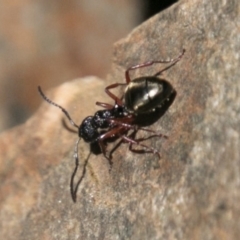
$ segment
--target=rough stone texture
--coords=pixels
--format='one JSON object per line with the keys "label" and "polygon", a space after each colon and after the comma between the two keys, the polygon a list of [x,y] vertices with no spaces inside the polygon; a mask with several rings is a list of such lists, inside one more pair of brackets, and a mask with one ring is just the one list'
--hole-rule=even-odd
{"label": "rough stone texture", "polygon": [[[108,173],[108,163],[102,155],[91,155],[85,177],[79,189],[77,203],[73,203],[69,194],[69,181],[74,165],[72,156],[76,135],[63,128],[63,116],[61,111],[44,102],[36,114],[23,125],[2,134],[0,138],[1,174],[0,189],[0,231],[3,239],[164,239],[240,239],[240,101],[240,1],[218,1],[196,0],[176,4],[138,27],[129,36],[115,44],[114,63],[108,78],[109,83],[124,81],[124,70],[129,66],[146,60],[171,58],[177,56],[184,47],[187,51],[183,59],[175,66],[162,75],[177,89],[177,97],[169,110],[152,128],[168,135],[169,140],[155,139],[146,143],[159,149],[162,157],[159,162],[153,154],[140,155],[129,152],[126,145],[121,145],[114,154],[112,173]],[[66,108],[77,122],[96,111],[94,101],[111,101],[104,94],[102,81],[92,78],[86,78],[85,80],[69,82],[46,94],[53,100]],[[131,73],[134,76],[153,74],[162,67],[155,66]],[[88,146],[81,141],[80,148],[80,157],[82,163],[90,151]]]}

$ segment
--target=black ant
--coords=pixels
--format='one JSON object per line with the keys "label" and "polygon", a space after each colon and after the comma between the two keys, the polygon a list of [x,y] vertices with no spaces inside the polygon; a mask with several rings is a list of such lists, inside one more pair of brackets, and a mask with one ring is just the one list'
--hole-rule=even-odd
{"label": "black ant", "polygon": [[[112,163],[111,159],[113,150],[107,155],[106,147],[108,142],[113,141],[117,139],[121,139],[118,145],[123,142],[129,143],[129,150],[133,152],[142,153],[155,153],[160,159],[160,155],[157,150],[141,143],[145,140],[156,137],[167,137],[163,135],[144,127],[150,125],[161,117],[166,111],[175,99],[176,91],[168,81],[156,77],[173,66],[181,59],[185,52],[184,48],[182,52],[177,58],[165,61],[152,61],[132,66],[126,70],[125,75],[126,83],[117,83],[109,85],[105,89],[106,94],[115,101],[115,105],[107,104],[109,103],[96,102],[96,105],[103,107],[104,109],[96,112],[93,116],[89,116],[84,119],[79,127],[72,119],[67,111],[61,106],[53,102],[45,96],[40,87],[38,87],[38,90],[41,95],[48,103],[60,108],[69,120],[71,124],[78,129],[79,138],[75,146],[75,152],[74,156],[76,165],[71,178],[70,185],[71,196],[74,202],[76,202],[76,195],[78,187],[85,174],[88,157],[85,163],[81,177],[74,188],[74,178],[78,168],[79,163],[78,152],[78,145],[81,138],[86,142],[92,144],[97,144],[105,158],[109,161],[111,170]],[[152,65],[158,63],[171,63],[169,66],[163,69],[152,76],[147,76],[141,77],[131,80],[129,74],[130,71]],[[110,90],[119,86],[126,86],[125,91],[122,97],[120,98],[113,94]],[[139,130],[147,131],[153,134],[145,138],[140,138],[136,139],[136,135]],[[134,144],[141,146],[144,149],[140,150],[133,149]],[[132,134],[128,135],[129,130],[132,130]]]}

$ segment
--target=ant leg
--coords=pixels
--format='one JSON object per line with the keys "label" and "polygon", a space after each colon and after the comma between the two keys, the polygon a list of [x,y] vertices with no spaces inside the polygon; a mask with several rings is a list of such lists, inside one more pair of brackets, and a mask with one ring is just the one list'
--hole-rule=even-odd
{"label": "ant leg", "polygon": [[159,138],[163,137],[163,135],[154,134],[147,137],[134,139],[136,138],[133,139],[140,142],[154,138],[158,137]]}
{"label": "ant leg", "polygon": [[113,154],[117,149],[123,142],[123,141],[121,138],[119,142],[118,140],[118,143],[113,147],[109,153],[109,156],[112,160],[112,156]]}
{"label": "ant leg", "polygon": [[[124,123],[124,119],[123,118],[123,122],[115,120],[116,119],[111,119],[110,122],[122,127],[128,129],[128,130],[133,129],[134,131],[138,130],[136,131],[140,130],[152,133],[157,137],[162,137],[167,139],[169,137],[163,134],[159,133],[158,133],[155,131],[147,128],[139,127],[135,125],[132,125],[128,123]],[[128,120],[127,118],[126,120]]]}
{"label": "ant leg", "polygon": [[112,84],[110,85],[105,88],[105,91],[109,97],[110,97],[114,100],[116,104],[121,106],[123,105],[122,100],[115,95],[111,92],[108,90],[111,89],[115,88],[119,86],[123,86],[127,84],[125,83],[114,83],[116,84]]}
{"label": "ant leg", "polygon": [[50,104],[61,109],[62,111],[66,116],[69,120],[72,126],[73,126],[79,129],[79,127],[72,119],[67,111],[61,106],[52,101],[48,98],[46,96],[43,92],[40,86],[38,86],[38,90],[43,99],[49,103]]}
{"label": "ant leg", "polygon": [[114,106],[110,104],[106,103],[98,102],[95,103],[97,104],[95,105],[100,106],[106,109],[112,109]]}
{"label": "ant leg", "polygon": [[[140,142],[153,138],[157,137],[159,138],[163,137],[164,138],[169,138],[165,135],[159,134],[154,134],[144,138],[141,138],[135,139],[136,134],[138,130],[138,129],[136,130],[132,133],[129,135],[129,139],[130,138],[136,141]],[[110,158],[111,159],[114,152],[123,142],[124,144],[124,140],[122,138],[111,150],[109,154]],[[143,150],[137,150],[132,148],[133,144],[130,144],[129,146],[129,150],[136,153],[145,153],[148,151],[141,149]],[[149,132],[155,133],[155,131],[147,129],[145,129]],[[152,152],[151,150],[150,152]]]}
{"label": "ant leg", "polygon": [[146,140],[153,137],[158,137],[167,139],[169,137],[165,135],[160,133],[156,133],[158,132],[147,128],[145,128],[140,127],[136,130],[140,130],[152,133],[154,134],[149,136],[150,137],[142,138]]}
{"label": "ant leg", "polygon": [[[132,152],[141,154],[146,153],[146,150],[140,149],[136,150],[138,149],[133,149],[133,144],[129,144],[129,151],[133,151]],[[137,132],[137,130],[133,131],[129,136],[130,138],[135,140],[136,142],[136,137],[135,139]],[[141,141],[139,138],[138,141]]]}
{"label": "ant leg", "polygon": [[184,48],[182,52],[178,57],[168,60],[162,60],[146,62],[141,64],[138,64],[128,68],[125,73],[126,84],[127,83],[128,85],[131,80],[129,74],[130,71],[133,70],[140,68],[141,68],[145,67],[150,66],[157,63],[172,63],[169,67],[165,68],[157,73],[157,74],[153,75],[155,76],[159,75],[159,74],[168,69],[174,65],[181,59],[185,52],[185,50]]}
{"label": "ant leg", "polygon": [[[152,153],[157,155],[160,160],[160,153],[154,148],[153,148],[141,143],[139,143],[145,139],[140,140],[128,137],[129,136],[122,136],[122,139],[130,144],[129,149],[131,151],[137,153]],[[136,150],[132,148],[133,143],[134,144],[135,144],[140,146],[146,149],[148,150],[141,149],[143,150]]]}
{"label": "ant leg", "polygon": [[[133,133],[128,136],[132,138],[130,139],[133,139],[138,142],[141,142],[152,138],[159,137],[168,137],[163,135],[161,136],[157,134],[154,134],[147,137],[141,138],[137,138],[137,139],[135,138],[136,136],[137,131],[134,131]],[[129,146],[129,150],[135,153],[144,153],[148,152],[148,153],[152,151],[147,151],[143,149],[133,149],[133,144],[130,144]],[[157,152],[159,152],[156,149],[154,150]]]}
{"label": "ant leg", "polygon": [[106,151],[106,146],[103,139],[100,140],[99,138],[98,143],[103,154],[106,159],[108,160],[109,164],[109,172],[111,172],[112,167],[113,163],[111,159],[111,156],[107,156]]}
{"label": "ant leg", "polygon": [[173,59],[172,60],[171,62],[173,63],[171,64],[165,68],[164,68],[155,74],[154,75],[154,76],[158,76],[159,75],[163,72],[169,69],[175,65],[179,60],[180,62],[180,60],[184,54],[186,50],[184,48],[182,52],[177,58]]}
{"label": "ant leg", "polygon": [[108,161],[110,166],[109,171],[111,171],[112,165],[113,164],[111,158],[111,153],[108,157],[107,155],[106,146],[104,142],[106,140],[112,138],[119,137],[126,133],[129,130],[121,126],[118,126],[118,127],[111,129],[107,132],[99,136],[101,137],[98,138],[98,142],[102,152],[104,156]]}

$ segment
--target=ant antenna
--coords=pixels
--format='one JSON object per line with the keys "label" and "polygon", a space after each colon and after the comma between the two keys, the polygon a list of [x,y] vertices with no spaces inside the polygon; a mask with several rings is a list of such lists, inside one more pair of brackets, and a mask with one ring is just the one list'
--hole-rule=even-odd
{"label": "ant antenna", "polygon": [[73,202],[76,203],[77,196],[77,192],[78,188],[84,177],[86,173],[86,167],[88,163],[89,158],[91,154],[91,151],[89,154],[84,163],[83,168],[82,174],[75,187],[74,186],[74,179],[78,169],[79,164],[78,149],[79,143],[81,139],[80,137],[76,142],[74,152],[75,164],[75,168],[72,174],[70,182],[70,191],[72,198]]}
{"label": "ant antenna", "polygon": [[[74,188],[74,179],[78,169],[79,165],[79,160],[78,149],[81,138],[78,138],[78,139],[76,142],[74,151],[75,167],[71,177],[70,184],[70,191],[73,202],[75,203],[77,198],[77,192],[78,188],[84,177],[86,173],[86,167],[88,163],[89,158],[91,154],[91,151],[89,154],[84,163],[83,168],[82,174],[80,178]],[[67,111],[61,106],[57,104],[48,98],[43,92],[40,86],[38,86],[38,90],[43,99],[49,103],[50,104],[57,107],[62,110],[62,111],[66,116],[69,120],[72,126],[77,127],[75,128],[79,129],[79,127],[72,119]]]}
{"label": "ant antenna", "polygon": [[72,125],[77,128],[79,129],[79,127],[72,119],[69,114],[64,108],[52,101],[48,98],[46,96],[43,92],[40,86],[38,86],[38,90],[43,99],[48,102],[48,103],[61,109],[62,111],[66,116],[69,120],[71,124]]}

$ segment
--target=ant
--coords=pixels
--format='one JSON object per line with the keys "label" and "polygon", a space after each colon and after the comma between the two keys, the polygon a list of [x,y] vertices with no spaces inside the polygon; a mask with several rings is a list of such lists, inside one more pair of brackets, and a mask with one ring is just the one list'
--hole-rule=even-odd
{"label": "ant", "polygon": [[[103,110],[99,110],[92,116],[86,117],[79,126],[72,119],[67,111],[61,106],[47,98],[39,86],[38,87],[38,91],[45,101],[54,106],[62,110],[72,125],[78,129],[79,138],[76,143],[74,152],[75,164],[75,168],[71,177],[70,186],[70,190],[73,201],[76,202],[77,193],[78,187],[82,180],[86,171],[86,167],[90,154],[85,162],[81,178],[78,181],[74,188],[74,178],[79,165],[78,146],[81,138],[92,146],[97,144],[100,149],[100,151],[109,162],[111,170],[112,162],[112,155],[113,149],[108,156],[106,149],[108,142],[113,141],[117,139],[121,139],[117,146],[119,146],[122,142],[129,143],[129,150],[138,153],[155,153],[160,159],[160,155],[157,150],[142,143],[145,140],[156,137],[168,137],[166,136],[144,127],[150,125],[161,117],[171,105],[174,100],[177,92],[167,80],[156,77],[176,64],[181,59],[185,52],[184,48],[178,57],[164,61],[163,60],[147,62],[129,67],[125,72],[125,77],[126,83],[115,83],[108,86],[104,89],[107,95],[114,100],[115,104],[113,105],[106,103],[96,102],[96,105],[103,107]],[[150,66],[157,63],[170,63],[170,65],[161,70],[152,76],[144,76],[131,80],[129,72],[136,69]],[[110,90],[120,86],[126,86],[124,93],[120,98],[113,94]],[[136,134],[140,130],[152,133],[150,136],[143,138],[136,138]],[[134,144],[142,147],[144,149],[138,150],[133,148]],[[132,133],[128,135],[129,130],[132,130]]]}

